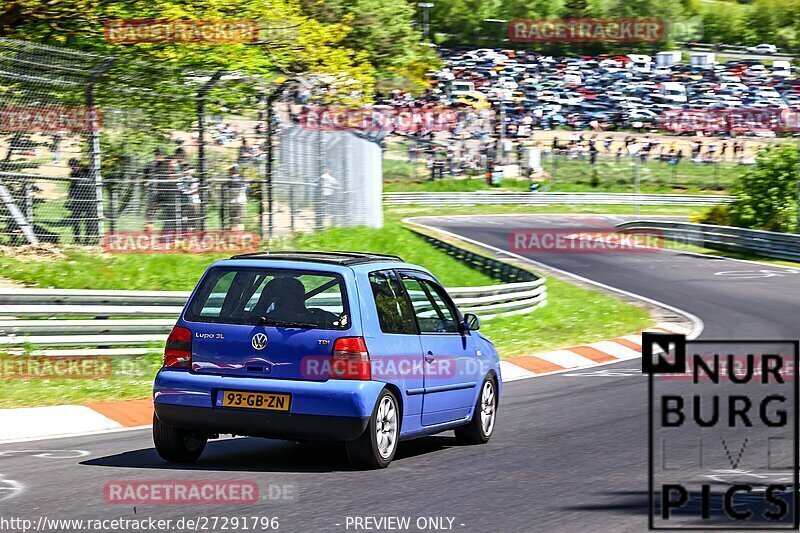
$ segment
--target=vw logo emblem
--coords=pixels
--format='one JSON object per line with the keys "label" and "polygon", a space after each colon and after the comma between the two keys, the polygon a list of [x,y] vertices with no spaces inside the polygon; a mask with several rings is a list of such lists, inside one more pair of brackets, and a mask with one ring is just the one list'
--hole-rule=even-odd
{"label": "vw logo emblem", "polygon": [[258,333],[253,336],[251,343],[252,347],[256,350],[262,350],[267,346],[268,340],[266,335],[262,333]]}

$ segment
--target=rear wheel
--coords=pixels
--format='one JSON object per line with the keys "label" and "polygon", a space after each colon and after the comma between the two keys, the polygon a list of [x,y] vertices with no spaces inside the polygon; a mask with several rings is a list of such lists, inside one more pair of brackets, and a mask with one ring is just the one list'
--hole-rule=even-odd
{"label": "rear wheel", "polygon": [[488,442],[494,430],[497,407],[497,397],[495,381],[491,378],[487,377],[482,384],[480,393],[477,400],[472,419],[468,425],[456,429],[455,434],[458,441],[463,444],[482,444]]}
{"label": "rear wheel", "polygon": [[366,430],[358,439],[346,442],[347,455],[352,465],[375,469],[387,467],[395,455],[399,434],[400,421],[397,400],[389,390],[383,390],[377,401]]}
{"label": "rear wheel", "polygon": [[160,456],[167,461],[178,463],[190,463],[196,461],[203,452],[207,442],[207,437],[190,431],[177,428],[163,424],[155,415],[153,421],[153,438],[156,450]]}

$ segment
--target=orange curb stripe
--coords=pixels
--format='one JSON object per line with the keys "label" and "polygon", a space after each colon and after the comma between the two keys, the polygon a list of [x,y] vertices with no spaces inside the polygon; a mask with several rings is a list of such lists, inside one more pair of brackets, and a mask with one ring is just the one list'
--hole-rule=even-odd
{"label": "orange curb stripe", "polygon": [[507,361],[533,373],[543,373],[561,370],[565,370],[565,368],[540,358],[533,356],[517,356],[519,357],[510,358],[505,361]]}
{"label": "orange curb stripe", "polygon": [[612,341],[631,349],[640,353],[643,351],[641,345],[627,339],[621,338],[613,338]]}
{"label": "orange curb stripe", "polygon": [[605,352],[589,346],[577,346],[568,349],[577,354],[596,362],[606,362],[616,360],[617,358]]}
{"label": "orange curb stripe", "polygon": [[153,410],[153,403],[151,399],[139,400],[97,402],[82,404],[120,424],[124,427],[134,427],[152,424]]}

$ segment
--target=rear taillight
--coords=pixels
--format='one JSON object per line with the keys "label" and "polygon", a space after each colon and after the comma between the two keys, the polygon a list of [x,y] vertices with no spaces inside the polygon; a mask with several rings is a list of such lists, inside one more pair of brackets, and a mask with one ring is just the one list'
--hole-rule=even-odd
{"label": "rear taillight", "polygon": [[192,332],[186,328],[175,326],[169,336],[166,343],[164,356],[163,367],[178,368],[191,368],[191,346]]}
{"label": "rear taillight", "polygon": [[330,377],[334,379],[367,380],[371,380],[371,374],[370,361],[365,342],[363,337],[341,337],[334,342],[333,353],[331,359],[331,366]]}

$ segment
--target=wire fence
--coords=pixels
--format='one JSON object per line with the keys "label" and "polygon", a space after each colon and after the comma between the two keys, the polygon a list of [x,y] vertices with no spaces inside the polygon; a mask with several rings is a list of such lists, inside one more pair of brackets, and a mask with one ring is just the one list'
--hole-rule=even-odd
{"label": "wire fence", "polygon": [[562,192],[636,192],[637,186],[641,192],[662,193],[714,193],[727,191],[755,165],[755,151],[752,147],[742,148],[745,142],[733,141],[700,144],[689,137],[648,145],[637,138],[636,152],[632,153],[628,148],[634,141],[598,139],[549,143],[522,138],[500,139],[496,136],[461,138],[450,136],[429,141],[417,139],[392,137],[384,146],[384,176],[390,191],[412,191],[415,183],[450,180],[450,184],[441,184],[429,190],[470,190],[458,186],[458,179],[477,178],[498,186],[503,178],[518,178],[501,182],[505,189]]}
{"label": "wire fence", "polygon": [[[331,132],[289,136],[291,83],[271,83],[261,77],[234,72],[189,71],[122,58],[106,57],[20,41],[0,38],[0,245],[42,242],[96,244],[108,233],[123,231],[174,232],[217,230],[249,230],[266,238],[338,224],[381,224],[373,205],[354,206],[349,191],[362,190],[367,182],[381,182],[380,156],[366,159],[359,153],[380,151],[375,143],[346,132]],[[365,197],[364,202],[380,202],[380,190]],[[330,145],[320,159],[319,144]]]}

